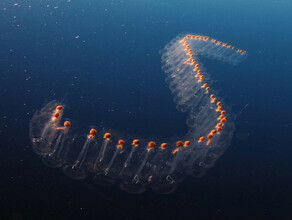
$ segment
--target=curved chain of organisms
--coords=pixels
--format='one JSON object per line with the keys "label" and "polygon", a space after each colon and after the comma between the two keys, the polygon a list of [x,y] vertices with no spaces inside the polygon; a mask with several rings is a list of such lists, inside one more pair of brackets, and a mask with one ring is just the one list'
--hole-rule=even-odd
{"label": "curved chain of organisms", "polygon": [[[228,62],[235,65],[245,59],[246,52],[229,44],[204,36],[189,34],[183,37],[179,36],[168,43],[162,53],[163,68],[167,75],[167,80],[175,102],[179,111],[188,112],[187,124],[190,130],[184,137],[174,143],[162,142],[157,148],[157,141],[145,141],[135,138],[123,138],[116,136],[113,132],[105,131],[100,138],[97,137],[98,131],[92,128],[86,138],[78,138],[70,135],[71,122],[67,121],[61,126],[61,121],[64,109],[64,105],[55,101],[49,103],[34,115],[30,124],[30,134],[33,144],[33,148],[36,153],[42,156],[43,162],[50,167],[62,167],[65,174],[74,179],[85,179],[89,174],[93,176],[94,181],[102,185],[118,184],[122,190],[132,193],[140,193],[148,189],[162,193],[170,193],[176,189],[179,183],[183,181],[188,175],[200,176],[210,167],[214,165],[215,161],[221,156],[230,142],[234,131],[234,123],[226,117],[227,113],[223,106],[222,101],[211,92],[207,74],[198,58],[198,54]],[[139,147],[141,144],[147,147]],[[83,146],[78,150],[78,146]]]}

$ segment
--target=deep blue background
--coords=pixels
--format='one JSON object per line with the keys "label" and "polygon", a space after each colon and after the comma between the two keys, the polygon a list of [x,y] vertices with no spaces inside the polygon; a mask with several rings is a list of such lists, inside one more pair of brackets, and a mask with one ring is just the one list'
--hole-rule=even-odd
{"label": "deep blue background", "polygon": [[[191,218],[199,217],[206,218],[225,217],[234,218],[292,218],[292,181],[291,168],[292,140],[291,136],[292,54],[292,2],[287,0],[248,1],[244,0],[165,1],[95,1],[91,0],[77,1],[15,1],[1,0],[0,5],[0,157],[0,217],[49,219],[110,217],[116,219]],[[176,35],[187,32],[205,35],[227,42],[248,51],[248,59],[236,66],[232,66],[216,61],[206,61],[206,66],[214,82],[214,87],[230,106],[234,115],[243,112],[237,117],[235,134],[230,147],[203,179],[187,179],[174,194],[165,196],[149,192],[139,195],[128,195],[115,187],[107,188],[99,187],[88,181],[81,183],[67,178],[58,170],[46,168],[30,148],[28,133],[29,121],[35,112],[47,101],[55,99],[63,101],[67,106],[66,116],[78,125],[78,132],[85,134],[90,125],[102,124],[125,133],[134,133],[143,137],[181,135],[186,132],[185,115],[176,111],[162,71],[159,51]],[[12,6],[17,2],[21,6]]]}

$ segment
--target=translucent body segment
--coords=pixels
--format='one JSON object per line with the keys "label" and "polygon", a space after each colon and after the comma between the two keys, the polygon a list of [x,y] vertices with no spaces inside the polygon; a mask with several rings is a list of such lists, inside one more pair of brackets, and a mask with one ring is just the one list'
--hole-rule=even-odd
{"label": "translucent body segment", "polygon": [[230,142],[234,131],[234,125],[223,101],[214,92],[211,79],[199,58],[200,55],[234,64],[238,63],[246,58],[246,51],[236,48],[232,45],[206,36],[188,34],[184,37],[179,36],[168,43],[161,52],[162,56],[163,69],[166,74],[166,80],[174,97],[174,101],[178,110],[187,113],[187,120],[188,132],[178,140],[173,139],[157,141],[159,138],[150,141],[135,137],[125,137],[109,129],[105,129],[101,132],[93,128],[89,130],[88,134],[76,137],[70,132],[71,123],[66,121],[60,126],[64,109],[63,105],[55,101],[49,103],[34,115],[30,125],[30,134],[35,152],[43,156],[43,162],[52,167],[63,167],[63,172],[72,179],[84,179],[90,173],[97,184],[108,185],[115,183],[123,190],[132,193],[140,193],[148,189],[163,193],[171,193],[188,175],[201,176],[209,168],[213,166],[215,162],[223,153]]}
{"label": "translucent body segment", "polygon": [[87,174],[86,167],[83,166],[87,156],[87,152],[88,152],[90,146],[94,141],[95,136],[97,132],[95,129],[91,129],[87,138],[81,149],[81,152],[79,153],[77,158],[72,165],[68,165],[64,166],[63,171],[68,177],[75,179],[82,179],[86,178]]}
{"label": "translucent body segment", "polygon": [[63,107],[56,101],[52,101],[49,103],[39,111],[37,111],[33,117],[30,122],[30,137],[32,141],[33,145],[33,149],[37,154],[42,155],[46,155],[50,153],[54,147],[53,144],[58,136],[58,132],[57,127],[59,126],[63,113]]}
{"label": "translucent body segment", "polygon": [[43,159],[44,164],[52,168],[57,168],[62,166],[63,165],[67,155],[68,150],[69,150],[68,146],[70,143],[68,139],[68,134],[71,123],[69,121],[65,121],[64,124],[64,126],[55,128],[59,131],[59,133],[54,144],[53,142],[52,145],[53,146],[52,150],[49,154],[44,156]]}

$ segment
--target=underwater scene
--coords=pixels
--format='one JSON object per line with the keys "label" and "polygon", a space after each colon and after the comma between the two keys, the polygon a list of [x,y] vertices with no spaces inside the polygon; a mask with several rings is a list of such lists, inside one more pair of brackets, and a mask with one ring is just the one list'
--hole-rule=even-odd
{"label": "underwater scene", "polygon": [[0,152],[1,162],[0,219],[254,219],[292,219],[292,178],[291,169],[292,139],[290,133],[292,126],[292,89],[291,84],[292,50],[292,2],[287,0],[225,1],[206,0],[184,1],[151,1],[35,0],[1,0],[0,5],[0,90],[1,108],[0,133],[1,141]]}

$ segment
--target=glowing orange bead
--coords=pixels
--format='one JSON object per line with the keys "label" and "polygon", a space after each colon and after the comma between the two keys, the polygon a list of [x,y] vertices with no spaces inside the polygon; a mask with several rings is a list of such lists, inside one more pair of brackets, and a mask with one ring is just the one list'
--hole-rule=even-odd
{"label": "glowing orange bead", "polygon": [[189,146],[191,143],[190,141],[185,141],[184,144],[185,147]]}
{"label": "glowing orange bead", "polygon": [[213,94],[211,94],[210,97],[212,99],[216,96]]}
{"label": "glowing orange bead", "polygon": [[220,121],[223,125],[227,120],[227,118],[224,118]]}
{"label": "glowing orange bead", "polygon": [[98,132],[94,129],[91,129],[90,131],[90,135],[94,137],[97,133]]}
{"label": "glowing orange bead", "polygon": [[216,100],[218,99],[214,98],[212,99],[212,103],[216,102]]}
{"label": "glowing orange bead", "polygon": [[223,119],[224,115],[220,115],[218,118],[218,120],[219,120]]}
{"label": "glowing orange bead", "polygon": [[183,146],[183,142],[181,141],[177,141],[176,146],[178,147],[182,147]]}
{"label": "glowing orange bead", "polygon": [[205,137],[203,136],[199,138],[198,142],[201,142],[205,140]]}
{"label": "glowing orange bead", "polygon": [[162,143],[161,145],[161,149],[166,149],[167,145],[167,143]]}
{"label": "glowing orange bead", "polygon": [[216,130],[211,130],[210,134],[215,134],[216,132]]}
{"label": "glowing orange bead", "polygon": [[205,83],[201,86],[202,88],[207,87],[207,83]]}
{"label": "glowing orange bead", "polygon": [[60,105],[56,107],[56,110],[60,111],[61,109],[62,111],[63,107],[64,106]]}
{"label": "glowing orange bead", "polygon": [[120,145],[124,145],[125,141],[123,140],[119,140],[118,143]]}
{"label": "glowing orange bead", "polygon": [[105,133],[104,136],[105,139],[110,139],[111,135],[111,133]]}
{"label": "glowing orange bead", "polygon": [[64,123],[64,127],[68,128],[71,124],[69,121],[65,121]]}
{"label": "glowing orange bead", "polygon": [[209,91],[210,89],[210,87],[208,87],[204,90]]}
{"label": "glowing orange bead", "polygon": [[227,113],[225,112],[227,111],[223,110],[221,111],[221,115],[223,115]]}
{"label": "glowing orange bead", "polygon": [[156,143],[152,141],[151,140],[148,144],[148,145],[150,148],[154,148],[156,145]]}
{"label": "glowing orange bead", "polygon": [[222,123],[219,123],[215,126],[217,127],[221,127],[222,125]]}
{"label": "glowing orange bead", "polygon": [[221,102],[217,102],[217,106],[220,106],[222,103]]}
{"label": "glowing orange bead", "polygon": [[55,112],[57,113],[54,113],[53,117],[57,119],[57,117],[58,119],[60,115],[59,112]]}
{"label": "glowing orange bead", "polygon": [[217,130],[218,134],[221,130],[222,132],[222,127],[218,127]]}
{"label": "glowing orange bead", "polygon": [[206,144],[208,146],[209,145],[212,138],[213,138],[213,134],[209,134],[208,136],[208,140]]}
{"label": "glowing orange bead", "polygon": [[140,141],[137,139],[136,139],[132,141],[132,143],[134,146],[138,146]]}

